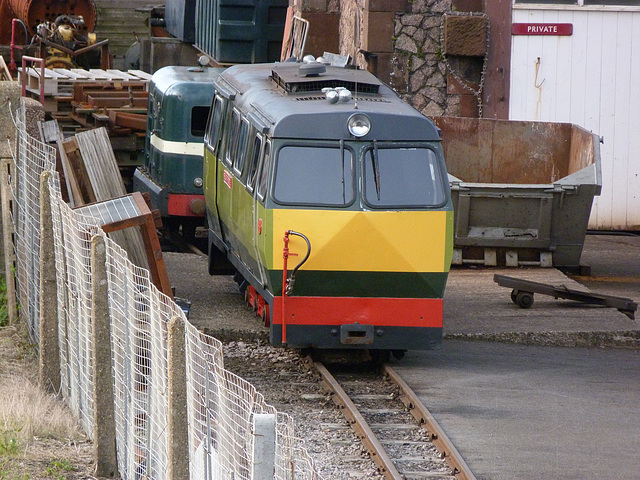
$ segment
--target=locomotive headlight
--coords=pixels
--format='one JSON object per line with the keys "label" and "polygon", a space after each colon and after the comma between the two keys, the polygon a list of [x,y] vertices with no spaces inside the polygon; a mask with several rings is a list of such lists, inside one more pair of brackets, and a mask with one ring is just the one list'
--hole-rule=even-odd
{"label": "locomotive headlight", "polygon": [[199,188],[203,186],[203,179],[198,177],[197,177],[193,180],[193,185],[197,188]]}
{"label": "locomotive headlight", "polygon": [[362,137],[368,134],[371,128],[371,122],[369,118],[364,114],[357,113],[350,116],[347,123],[348,129],[351,134],[356,137]]}

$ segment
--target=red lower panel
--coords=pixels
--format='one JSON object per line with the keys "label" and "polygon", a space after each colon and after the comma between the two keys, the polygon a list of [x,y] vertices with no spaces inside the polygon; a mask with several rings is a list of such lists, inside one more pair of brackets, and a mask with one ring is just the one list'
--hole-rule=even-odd
{"label": "red lower panel", "polygon": [[[387,298],[331,297],[286,297],[284,305],[284,316],[288,325],[339,325],[355,323],[378,326],[429,327],[442,327],[443,307],[443,299]],[[272,323],[277,324],[282,324],[283,312],[283,297],[274,297]]]}
{"label": "red lower panel", "polygon": [[[182,216],[193,216],[195,217],[204,216],[204,195],[193,195],[169,194],[167,209],[169,215]],[[196,211],[202,210],[202,213],[194,213],[192,206],[193,202],[196,202],[197,207],[195,207]]]}

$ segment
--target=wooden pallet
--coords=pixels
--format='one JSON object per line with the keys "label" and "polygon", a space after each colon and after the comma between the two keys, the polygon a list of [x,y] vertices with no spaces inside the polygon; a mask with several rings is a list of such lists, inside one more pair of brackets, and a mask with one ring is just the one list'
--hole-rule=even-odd
{"label": "wooden pallet", "polygon": [[[26,71],[26,90],[31,94],[40,96],[40,85],[44,86],[45,102],[45,110],[57,112],[60,103],[64,104],[69,98],[74,96],[75,85],[87,83],[104,83],[111,84],[114,88],[131,83],[140,83],[146,91],[152,75],[140,70],[133,70],[123,71],[111,69],[107,70],[97,69],[72,69],[68,70],[59,68],[46,69],[42,79],[39,70],[29,67]],[[22,72],[21,66],[18,72]],[[56,100],[51,102],[52,98]]]}

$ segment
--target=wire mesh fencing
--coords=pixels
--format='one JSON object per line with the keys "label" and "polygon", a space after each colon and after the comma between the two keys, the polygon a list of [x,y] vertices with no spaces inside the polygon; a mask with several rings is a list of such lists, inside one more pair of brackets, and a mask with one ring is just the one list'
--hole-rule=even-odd
{"label": "wire mesh fencing", "polygon": [[21,306],[21,317],[25,319],[31,341],[37,344],[39,337],[39,294],[40,272],[39,268],[40,236],[40,175],[44,170],[55,170],[55,149],[26,134],[25,109],[21,107],[17,110],[16,129],[19,134],[16,138],[15,151],[16,158],[20,158],[21,162],[16,162],[11,181],[11,193],[14,199],[12,215],[14,226],[14,247],[16,255],[16,283],[18,299]]}
{"label": "wire mesh fencing", "polygon": [[[100,227],[110,220],[102,217],[100,210],[72,209],[62,199],[59,179],[55,171],[55,150],[26,133],[23,121],[17,119],[14,175],[9,179],[14,211],[16,270],[21,316],[26,322],[31,340],[36,344],[39,339],[40,305],[40,240],[41,236],[40,179],[43,172],[52,172],[48,177],[54,242],[60,375],[60,392],[88,436],[96,441],[96,368],[104,367],[93,363],[95,349],[111,348],[110,380],[113,393],[113,409],[117,466],[120,477],[126,480],[163,480],[169,478],[171,453],[176,443],[170,436],[169,379],[171,375],[183,376],[185,385],[187,436],[190,478],[195,480],[267,478],[255,465],[270,465],[268,478],[287,480],[315,480],[319,477],[302,441],[296,437],[292,417],[276,411],[250,383],[226,370],[220,341],[201,332],[188,322],[181,308],[154,285],[148,271],[133,264],[124,249],[109,238]],[[93,298],[92,281],[98,269],[104,269],[107,281],[109,340],[99,344],[94,338],[92,319],[97,299]],[[184,322],[184,372],[169,371],[168,350],[169,322],[178,317]],[[273,453],[270,463],[256,456],[261,435],[255,435],[257,421],[265,416],[273,419]],[[93,261],[92,238],[101,236],[106,246],[105,264]]]}

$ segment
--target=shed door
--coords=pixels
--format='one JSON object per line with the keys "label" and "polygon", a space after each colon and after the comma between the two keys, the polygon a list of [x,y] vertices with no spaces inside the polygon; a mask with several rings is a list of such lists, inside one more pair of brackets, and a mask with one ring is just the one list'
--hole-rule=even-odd
{"label": "shed door", "polygon": [[640,49],[640,1],[632,0],[624,2],[577,0],[570,6],[567,1],[554,3],[547,1],[540,2],[548,5],[532,5],[516,0],[513,9],[513,23],[550,24],[567,23],[572,25],[573,33],[569,36],[547,35],[512,35],[509,119],[514,120],[568,122],[579,125],[603,137],[605,143],[601,145],[603,184],[601,197],[595,197],[588,228],[631,230],[640,228],[640,134],[640,64],[637,53]]}

